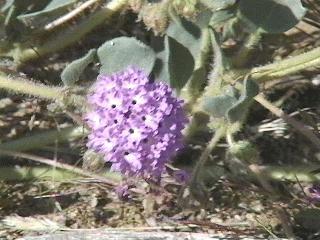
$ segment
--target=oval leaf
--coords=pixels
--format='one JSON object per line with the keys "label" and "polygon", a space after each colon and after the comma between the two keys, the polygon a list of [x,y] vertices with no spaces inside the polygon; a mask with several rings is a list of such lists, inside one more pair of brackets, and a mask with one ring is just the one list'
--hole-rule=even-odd
{"label": "oval leaf", "polygon": [[165,45],[167,50],[167,60],[170,86],[177,89],[181,89],[189,79],[193,71],[194,67],[194,61],[193,57],[187,48],[186,48],[181,44],[174,39],[166,35],[165,41]]}
{"label": "oval leaf", "polygon": [[279,33],[284,32],[295,26],[302,18],[305,14],[306,10],[302,5],[301,0],[241,0],[239,4],[239,9],[240,13],[239,16],[248,26],[250,31],[254,32],[258,29],[261,29],[266,32],[273,33]]}
{"label": "oval leaf", "polygon": [[183,18],[177,16],[172,13],[171,16],[172,20],[166,31],[166,34],[184,46],[190,51],[194,58],[197,58],[199,54],[202,42],[202,28],[206,28],[208,26],[212,13],[209,11],[204,11],[203,13],[199,14],[195,22],[191,22]]}
{"label": "oval leaf", "polygon": [[222,95],[224,96],[220,96],[208,98],[204,101],[203,107],[202,105],[203,109],[204,110],[210,114],[212,116],[218,118],[225,117],[227,110],[234,105],[237,100],[237,99],[231,96],[227,95]]}
{"label": "oval leaf", "polygon": [[100,73],[109,74],[120,71],[130,66],[135,66],[145,71],[146,74],[148,74],[152,71],[156,58],[155,52],[151,48],[134,38],[126,37],[119,37],[106,42],[101,46],[98,49],[97,53],[101,64]]}

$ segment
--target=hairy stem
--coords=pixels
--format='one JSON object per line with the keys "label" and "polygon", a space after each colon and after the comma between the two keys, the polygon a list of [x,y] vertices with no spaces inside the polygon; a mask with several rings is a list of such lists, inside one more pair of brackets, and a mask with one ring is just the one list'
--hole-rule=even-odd
{"label": "hairy stem", "polygon": [[22,153],[13,151],[5,150],[1,150],[0,148],[0,154],[3,154],[8,156],[21,158],[31,160],[37,162],[57,168],[66,170],[75,174],[85,176],[87,177],[96,179],[104,183],[110,187],[113,187],[118,185],[119,180],[114,179],[110,180],[105,177],[104,176],[89,172],[80,168],[66,164],[58,162],[57,161],[30,154]]}
{"label": "hairy stem", "polygon": [[1,155],[1,150],[20,151],[26,151],[43,147],[44,146],[55,143],[55,141],[64,142],[83,137],[87,134],[87,130],[82,127],[69,127],[67,128],[50,130],[32,135],[30,136],[21,138],[11,141],[0,144],[0,157]]}
{"label": "hairy stem", "polygon": [[210,33],[208,28],[202,30],[202,42],[200,52],[195,62],[194,71],[191,77],[185,86],[181,91],[181,96],[182,98],[187,100],[189,104],[193,104],[199,96],[201,94],[202,86],[205,83],[202,79],[206,71],[206,66],[209,55],[209,53],[211,50],[211,40]]}
{"label": "hairy stem", "polygon": [[306,69],[314,67],[320,67],[320,47],[319,47],[299,55],[294,56],[265,66],[253,68],[249,73],[251,77],[259,82],[263,82],[274,79],[283,77],[288,75],[293,74]]}
{"label": "hairy stem", "polygon": [[6,167],[0,167],[0,179],[6,181],[27,181],[37,179],[50,179],[54,176],[55,181],[60,181],[73,180],[80,177],[78,175],[65,171],[66,170],[55,169],[51,167],[41,167],[37,166],[29,167],[31,166],[25,167],[18,167],[8,166]]}
{"label": "hairy stem", "polygon": [[216,131],[213,137],[207,145],[203,152],[202,153],[194,169],[190,183],[190,191],[194,198],[201,202],[203,204],[205,204],[208,199],[207,192],[208,194],[208,192],[205,186],[201,177],[202,176],[201,172],[203,169],[205,164],[209,158],[211,153],[221,139],[225,136],[226,130],[224,127],[222,127]]}
{"label": "hairy stem", "polygon": [[33,82],[27,80],[21,79],[13,79],[10,77],[2,75],[0,75],[0,89],[3,89],[16,92],[17,93],[28,94],[33,96],[40,97],[45,99],[58,100],[62,100],[63,98],[63,92],[61,88],[53,87],[49,87],[41,84],[37,84]]}
{"label": "hairy stem", "polygon": [[282,181],[297,181],[297,179],[301,182],[316,182],[320,180],[320,174],[313,174],[312,172],[320,168],[320,166],[318,165],[306,165],[284,166],[276,166],[268,165],[258,166],[256,165],[255,167],[260,173],[262,175],[267,179],[271,180]]}
{"label": "hairy stem", "polygon": [[234,60],[233,61],[234,66],[238,68],[244,67],[247,64],[251,57],[253,52],[259,43],[261,39],[262,35],[262,32],[258,30],[257,31],[249,35],[244,44],[240,49],[236,55]]}
{"label": "hairy stem", "polygon": [[111,0],[107,5],[83,20],[78,24],[72,28],[67,28],[58,33],[55,37],[52,38],[48,41],[43,44],[36,46],[32,44],[28,44],[29,46],[32,45],[32,48],[20,49],[16,49],[12,54],[15,59],[15,61],[21,63],[44,56],[44,55],[61,50],[75,43],[85,35],[104,22],[110,21],[113,16],[126,6],[127,0]]}

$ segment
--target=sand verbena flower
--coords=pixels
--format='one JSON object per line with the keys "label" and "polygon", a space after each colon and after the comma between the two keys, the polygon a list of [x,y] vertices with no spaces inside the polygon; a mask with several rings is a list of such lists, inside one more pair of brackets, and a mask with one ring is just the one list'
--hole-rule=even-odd
{"label": "sand verbena flower", "polygon": [[104,155],[105,160],[112,163],[112,170],[118,171],[128,176],[138,176],[146,178],[159,178],[165,169],[165,165],[179,149],[183,146],[182,135],[182,130],[187,122],[187,118],[182,107],[182,101],[177,99],[168,85],[160,82],[151,82],[147,75],[141,70],[130,66],[129,68],[121,72],[110,75],[101,74],[92,88],[91,92],[88,96],[88,101],[91,107],[90,111],[86,114],[85,119],[90,129],[87,146],[91,149]]}

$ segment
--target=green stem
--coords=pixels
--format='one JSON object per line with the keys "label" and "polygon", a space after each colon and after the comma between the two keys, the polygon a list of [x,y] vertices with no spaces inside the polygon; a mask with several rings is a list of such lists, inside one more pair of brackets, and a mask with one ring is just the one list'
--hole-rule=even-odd
{"label": "green stem", "polygon": [[13,79],[7,76],[1,75],[0,76],[0,88],[13,91],[18,93],[27,94],[39,97],[46,99],[57,100],[62,100],[63,98],[63,92],[61,88],[53,87],[49,87],[41,84],[37,84],[33,82],[25,80],[19,80]]}
{"label": "green stem", "polygon": [[242,68],[242,67],[246,66],[246,65],[250,59],[250,57],[258,44],[259,44],[260,41],[262,36],[262,32],[258,30],[257,31],[249,35],[244,44],[241,48],[236,55],[234,60],[233,61],[233,65],[238,68]]}
{"label": "green stem", "polygon": [[57,181],[60,181],[73,180],[80,177],[79,175],[74,174],[71,172],[61,169],[56,169],[52,167],[40,167],[36,166],[28,167],[14,167],[10,166],[12,167],[1,167],[0,170],[0,178],[1,180],[10,181],[25,181],[37,179],[50,179],[54,178],[56,182]]}
{"label": "green stem", "polygon": [[[58,161],[49,159],[34,155],[19,152],[7,150],[1,150],[0,152],[5,155],[17,158],[27,159],[30,160],[57,168],[65,170],[73,173],[74,174],[80,175],[96,179],[108,185],[110,186],[108,187],[113,187],[118,185],[120,180],[119,175],[111,174],[106,174],[112,178],[108,179],[103,175],[96,174],[77,167],[59,162]],[[133,192],[135,191],[134,189]]]}
{"label": "green stem", "polygon": [[27,44],[28,46],[32,45],[32,48],[20,49],[15,49],[12,54],[16,62],[20,62],[19,63],[38,58],[48,54],[54,52],[61,50],[75,43],[85,35],[91,31],[99,25],[106,21],[110,21],[113,16],[126,6],[127,0],[113,0],[107,4],[107,6],[97,11],[87,18],[86,18],[74,27],[72,28],[67,28],[63,30],[54,37],[47,42],[43,44],[37,46],[33,46],[35,43]]}
{"label": "green stem", "polygon": [[317,48],[302,54],[285,59],[281,61],[270,64],[265,66],[253,68],[249,73],[253,79],[257,80],[258,82],[262,82],[287,76],[287,75],[294,74],[300,71],[305,70],[309,68],[316,67],[320,66],[320,47]]}
{"label": "green stem", "polygon": [[201,94],[202,86],[204,83],[203,79],[205,79],[206,67],[207,62],[211,48],[211,40],[210,33],[208,28],[202,30],[202,42],[200,52],[195,62],[194,71],[191,77],[185,86],[181,91],[181,98],[186,99],[191,106],[196,100],[199,96]]}
{"label": "green stem", "polygon": [[285,181],[292,181],[296,182],[298,180],[297,179],[302,182],[315,182],[320,181],[320,174],[312,174],[311,172],[315,170],[320,168],[319,164],[312,166],[262,166],[258,166],[259,169],[262,175],[266,178],[270,180]]}
{"label": "green stem", "polygon": [[87,130],[82,127],[68,127],[58,130],[59,129],[50,130],[32,135],[27,137],[20,138],[16,140],[11,141],[0,144],[0,156],[1,154],[1,150],[20,151],[26,151],[34,149],[40,148],[47,145],[52,144],[56,141],[60,142],[64,142],[83,137],[87,134]]}
{"label": "green stem", "polygon": [[192,176],[190,182],[190,191],[193,197],[200,202],[205,205],[205,203],[208,199],[207,193],[208,193],[207,189],[203,182],[201,171],[205,170],[204,169],[204,166],[213,150],[221,139],[222,138],[224,137],[226,133],[226,129],[223,127],[219,128],[219,130],[218,128],[213,137],[208,144],[202,153],[193,171]]}

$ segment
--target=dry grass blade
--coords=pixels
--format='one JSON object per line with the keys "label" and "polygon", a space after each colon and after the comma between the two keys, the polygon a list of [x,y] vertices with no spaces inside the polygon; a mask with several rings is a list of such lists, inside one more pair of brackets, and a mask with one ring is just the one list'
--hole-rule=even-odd
{"label": "dry grass blade", "polygon": [[263,97],[263,95],[259,94],[259,95],[255,97],[255,100],[260,103],[260,104],[278,117],[282,118],[283,120],[292,126],[295,130],[303,135],[310,140],[311,143],[318,149],[320,149],[320,140],[311,130],[306,127],[300,122],[291,117],[279,108],[273,105],[273,104]]}

